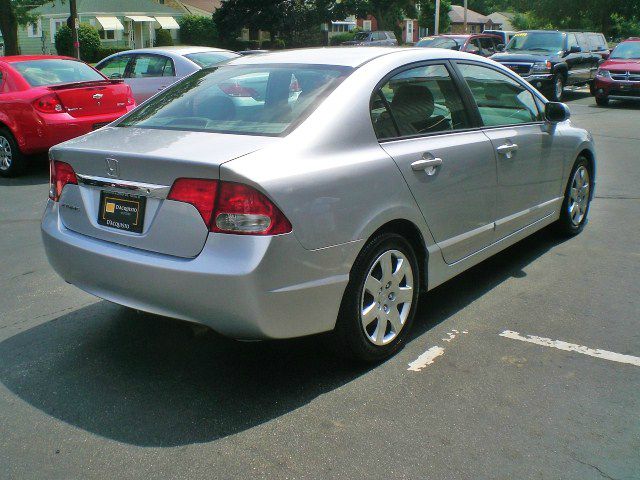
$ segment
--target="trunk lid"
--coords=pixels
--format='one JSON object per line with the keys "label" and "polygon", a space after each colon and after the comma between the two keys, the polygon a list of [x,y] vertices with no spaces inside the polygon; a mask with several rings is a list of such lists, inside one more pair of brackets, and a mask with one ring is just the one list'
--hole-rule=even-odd
{"label": "trunk lid", "polygon": [[48,89],[56,93],[71,116],[76,117],[116,113],[120,112],[125,113],[130,94],[130,89],[123,81],[117,81],[106,80],[102,81],[73,83],[53,86],[49,86]]}
{"label": "trunk lid", "polygon": [[[189,258],[197,256],[203,248],[209,232],[198,210],[191,204],[166,199],[169,189],[177,178],[193,178],[218,179],[221,164],[265,147],[281,140],[280,138],[120,127],[108,127],[59,145],[50,150],[53,159],[71,164],[78,178],[78,185],[65,185],[60,200],[60,216],[65,226],[72,231],[102,240],[163,254]],[[133,200],[140,213],[140,233],[104,225],[107,203],[113,197]]]}

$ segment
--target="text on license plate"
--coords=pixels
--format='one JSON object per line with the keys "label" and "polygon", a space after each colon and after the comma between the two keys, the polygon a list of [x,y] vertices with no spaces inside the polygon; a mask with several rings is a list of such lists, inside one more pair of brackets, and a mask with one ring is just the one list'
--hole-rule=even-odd
{"label": "text on license plate", "polygon": [[123,194],[105,191],[101,191],[98,218],[98,224],[136,233],[141,233],[144,225],[144,217],[146,202],[146,197],[133,195]]}

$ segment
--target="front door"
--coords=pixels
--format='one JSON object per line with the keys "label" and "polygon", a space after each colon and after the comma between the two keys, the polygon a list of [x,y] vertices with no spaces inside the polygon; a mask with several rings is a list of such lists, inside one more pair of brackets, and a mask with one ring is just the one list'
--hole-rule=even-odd
{"label": "front door", "polygon": [[413,43],[414,41],[414,24],[413,20],[406,20],[406,26],[405,30],[406,34],[405,42],[408,43]]}
{"label": "front door", "polygon": [[435,63],[408,69],[395,75],[374,95],[372,103],[372,116],[374,128],[384,150],[394,159],[405,179],[446,262],[451,264],[489,245],[493,239],[493,222],[495,217],[496,165],[491,142],[481,131],[463,132],[472,122],[446,65]]}
{"label": "front door", "polygon": [[[560,178],[562,172],[549,170],[549,161],[553,160],[548,154],[551,149],[552,137],[549,133],[533,94],[524,85],[500,71],[490,66],[466,63],[458,63],[458,67],[469,88],[478,108],[483,125],[483,132],[491,141],[497,164],[497,193],[495,239],[498,240],[540,219],[549,213],[544,204],[551,188],[549,179]],[[561,161],[556,167],[561,168]]]}

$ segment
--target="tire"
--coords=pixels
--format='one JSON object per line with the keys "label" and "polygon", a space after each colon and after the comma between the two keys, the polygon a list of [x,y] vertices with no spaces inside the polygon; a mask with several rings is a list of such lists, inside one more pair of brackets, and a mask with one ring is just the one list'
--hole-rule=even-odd
{"label": "tire", "polygon": [[557,102],[561,102],[563,98],[565,83],[565,79],[562,73],[559,72],[554,75],[552,84],[550,88],[548,98],[552,101]]}
{"label": "tire", "polygon": [[5,177],[12,177],[18,175],[23,172],[25,165],[24,156],[20,151],[16,142],[11,132],[0,126],[0,176]]}
{"label": "tire", "polygon": [[[355,360],[368,363],[381,361],[391,356],[403,347],[407,335],[413,323],[420,286],[420,273],[416,255],[412,247],[404,237],[394,233],[381,233],[370,240],[362,250],[354,263],[342,301],[334,335],[335,343],[339,353]],[[385,270],[391,272],[385,276]],[[383,263],[388,267],[383,270]]]}
{"label": "tire", "polygon": [[599,106],[605,107],[608,106],[609,102],[609,98],[605,96],[601,96],[599,97],[595,97],[596,104]]}
{"label": "tire", "polygon": [[560,217],[556,223],[556,230],[563,236],[574,236],[580,233],[586,225],[593,191],[593,176],[589,166],[589,161],[583,156],[579,156],[572,169],[566,189],[560,213]]}
{"label": "tire", "polygon": [[596,89],[595,87],[595,83],[594,81],[590,81],[588,84],[590,93],[592,96],[595,96]]}

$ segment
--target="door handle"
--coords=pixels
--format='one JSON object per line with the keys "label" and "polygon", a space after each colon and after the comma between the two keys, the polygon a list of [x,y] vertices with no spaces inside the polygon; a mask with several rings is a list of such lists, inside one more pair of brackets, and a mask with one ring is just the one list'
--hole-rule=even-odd
{"label": "door handle", "polygon": [[518,150],[518,145],[516,144],[511,143],[509,144],[505,144],[500,146],[496,148],[496,151],[500,154],[505,155],[506,158],[512,158],[514,152]]}
{"label": "door handle", "polygon": [[424,159],[419,160],[412,163],[411,167],[413,171],[424,171],[428,175],[434,175],[437,168],[443,164],[443,159],[435,157],[434,158]]}

